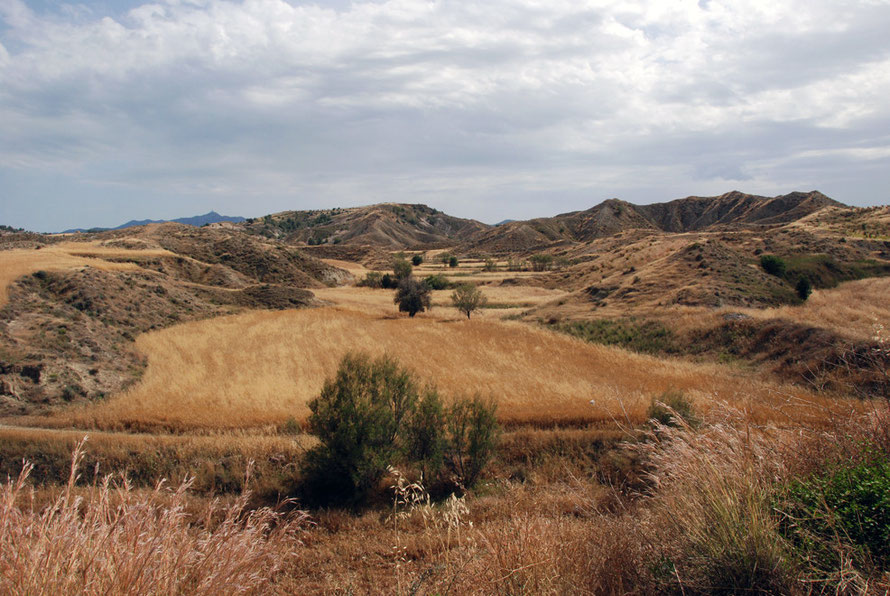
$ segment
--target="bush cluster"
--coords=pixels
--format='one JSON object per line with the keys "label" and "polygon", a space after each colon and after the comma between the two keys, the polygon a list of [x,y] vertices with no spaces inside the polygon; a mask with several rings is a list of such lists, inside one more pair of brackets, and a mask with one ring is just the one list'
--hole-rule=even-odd
{"label": "bush cluster", "polygon": [[479,397],[459,399],[449,406],[445,405],[434,387],[420,388],[416,378],[393,359],[386,356],[374,359],[365,354],[351,353],[342,358],[336,376],[325,383],[319,396],[310,402],[309,432],[317,437],[321,443],[307,453],[302,470],[305,501],[312,504],[336,504],[359,505],[375,492],[389,465],[408,466],[424,476],[427,486],[451,482],[468,489],[476,482],[493,452],[499,433],[494,403]]}

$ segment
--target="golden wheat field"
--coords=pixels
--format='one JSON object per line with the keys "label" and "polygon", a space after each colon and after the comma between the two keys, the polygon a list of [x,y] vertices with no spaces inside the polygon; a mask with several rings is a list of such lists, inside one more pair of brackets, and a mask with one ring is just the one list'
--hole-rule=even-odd
{"label": "golden wheat field", "polygon": [[500,417],[507,422],[554,423],[562,421],[642,422],[651,399],[671,387],[683,391],[705,410],[715,399],[751,409],[755,416],[781,419],[793,411],[795,417],[806,417],[812,404],[821,407],[830,402],[799,389],[758,380],[726,367],[660,359],[591,344],[527,324],[477,319],[463,320],[420,315],[413,318],[342,306],[277,312],[252,312],[182,325],[138,337],[136,346],[148,356],[149,366],[140,384],[102,404],[60,414],[56,422],[102,428],[158,426],[172,429],[229,428],[277,424],[291,416],[301,420],[309,413],[307,402],[319,393],[325,379],[333,375],[343,354],[353,350],[392,355],[446,395],[479,394],[497,399]]}

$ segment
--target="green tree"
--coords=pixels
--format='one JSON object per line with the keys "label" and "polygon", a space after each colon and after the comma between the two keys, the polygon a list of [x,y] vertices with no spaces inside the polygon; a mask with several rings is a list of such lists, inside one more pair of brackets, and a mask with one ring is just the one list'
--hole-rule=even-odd
{"label": "green tree", "polygon": [[487,299],[484,295],[478,288],[471,284],[467,283],[460,286],[452,293],[451,298],[453,305],[470,319],[471,313],[481,308],[487,303]]}
{"label": "green tree", "polygon": [[431,309],[431,290],[427,284],[409,275],[408,277],[404,278],[399,282],[394,299],[394,303],[397,304],[400,312],[408,312],[410,317],[414,317],[416,313]]}
{"label": "green tree", "polygon": [[553,256],[548,254],[540,254],[532,255],[529,259],[534,271],[542,271],[549,270],[553,262]]}
{"label": "green tree", "polygon": [[798,281],[795,288],[798,296],[801,300],[806,301],[812,292],[812,285],[807,277],[801,277]]}
{"label": "green tree", "polygon": [[402,280],[411,276],[413,269],[411,263],[405,259],[401,258],[395,260],[393,264],[393,271],[394,277],[398,280]]}
{"label": "green tree", "polygon": [[459,265],[459,261],[457,257],[455,256],[450,256],[449,260],[448,261],[448,266],[451,268],[455,268]]}
{"label": "green tree", "polygon": [[413,254],[411,261],[414,266],[418,266],[423,263],[423,256],[419,254],[415,254],[414,256]]}

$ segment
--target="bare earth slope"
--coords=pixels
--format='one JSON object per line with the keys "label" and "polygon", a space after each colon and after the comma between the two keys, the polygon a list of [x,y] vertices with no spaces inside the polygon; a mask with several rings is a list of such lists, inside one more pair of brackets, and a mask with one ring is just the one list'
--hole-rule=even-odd
{"label": "bare earth slope", "polygon": [[567,244],[589,242],[623,232],[634,230],[646,230],[679,233],[703,231],[721,226],[737,227],[742,226],[787,224],[809,215],[825,207],[844,207],[839,203],[815,191],[806,193],[796,192],[772,198],[745,194],[735,191],[715,197],[692,197],[647,205],[637,205],[616,199],[611,199],[584,211],[566,213],[550,218],[511,222],[479,233],[469,241],[468,249],[499,254],[533,251]]}
{"label": "bare earth slope", "polygon": [[282,238],[292,243],[301,242],[316,244],[328,243],[332,244],[367,245],[395,249],[420,249],[451,245],[490,227],[477,221],[452,217],[424,205],[394,204],[380,204],[364,207],[310,211],[288,211],[245,222],[244,227],[250,233],[272,238]]}
{"label": "bare earth slope", "polygon": [[0,250],[3,290],[0,314],[0,413],[27,413],[66,402],[101,399],[126,387],[140,376],[146,362],[132,346],[137,334],[182,322],[242,311],[246,308],[284,309],[316,304],[313,294],[304,288],[318,288],[352,280],[351,274],[275,241],[254,237],[230,228],[194,228],[177,224],[167,224],[75,237],[78,241],[42,247]]}

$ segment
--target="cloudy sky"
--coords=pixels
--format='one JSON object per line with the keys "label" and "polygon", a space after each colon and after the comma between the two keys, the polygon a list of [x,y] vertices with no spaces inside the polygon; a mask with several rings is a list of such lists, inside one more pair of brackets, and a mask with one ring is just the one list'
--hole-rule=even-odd
{"label": "cloudy sky", "polygon": [[890,203],[890,0],[485,0],[322,0],[312,3],[299,0],[103,0],[82,3],[0,0],[0,223],[42,231],[116,225],[130,219],[183,217],[211,210],[250,217],[283,210],[359,205],[384,201],[423,202],[452,214],[490,222],[584,209],[612,196],[642,203],[737,190],[766,195],[816,189],[844,202],[861,205]]}

